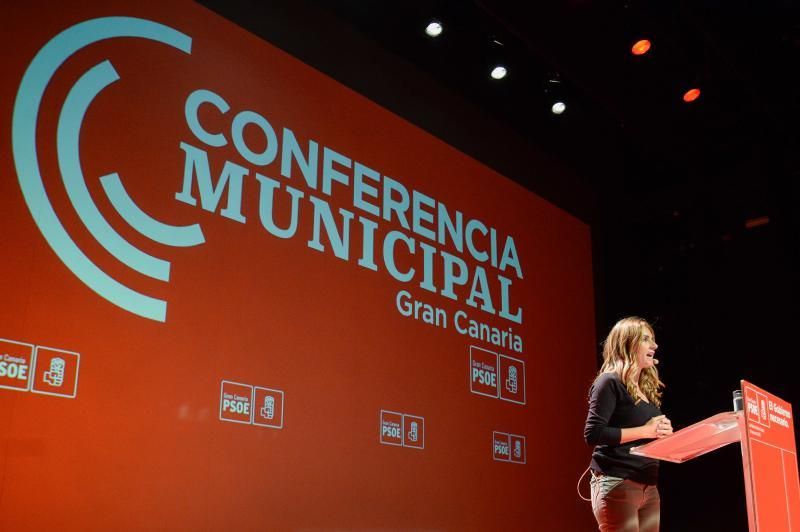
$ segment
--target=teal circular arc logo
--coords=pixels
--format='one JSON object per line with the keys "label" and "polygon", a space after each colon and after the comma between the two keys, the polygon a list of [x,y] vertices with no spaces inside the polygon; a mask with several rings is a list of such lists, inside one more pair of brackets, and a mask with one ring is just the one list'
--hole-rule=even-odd
{"label": "teal circular arc logo", "polygon": [[[128,17],[104,17],[81,22],[61,32],[40,49],[23,75],[14,104],[12,123],[12,150],[18,179],[25,201],[38,228],[57,256],[78,279],[103,298],[117,306],[142,317],[162,322],[166,320],[167,302],[132,289],[104,272],[78,247],[59,219],[47,195],[39,166],[36,134],[40,107],[45,90],[59,68],[76,52],[97,42],[119,37],[134,37],[162,43],[190,55],[192,41],[190,37],[168,26],[144,19]],[[100,92],[120,78],[110,61],[105,60],[86,71],[69,91],[58,117],[56,145],[59,169],[68,196],[79,217],[92,235],[110,254],[130,268],[144,275],[165,282],[169,280],[170,263],[140,250],[125,240],[105,219],[91,197],[82,171],[79,148],[80,131],[88,108]],[[182,247],[198,245],[205,241],[200,225],[176,226],[160,222],[146,213],[128,195],[118,174],[112,173],[100,178],[101,184],[111,203],[124,220],[141,234],[164,245]]]}

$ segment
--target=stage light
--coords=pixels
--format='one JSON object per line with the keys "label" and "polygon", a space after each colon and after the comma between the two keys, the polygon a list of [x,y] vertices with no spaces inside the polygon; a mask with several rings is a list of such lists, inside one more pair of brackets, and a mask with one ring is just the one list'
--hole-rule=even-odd
{"label": "stage light", "polygon": [[647,39],[643,39],[638,41],[632,46],[631,51],[634,55],[643,55],[648,52],[651,46],[651,42]]}
{"label": "stage light", "polygon": [[694,88],[687,91],[683,96],[683,100],[688,103],[692,102],[698,99],[701,93],[700,89]]}
{"label": "stage light", "polygon": [[491,74],[490,74],[492,78],[497,80],[501,79],[505,77],[507,73],[507,69],[503,66],[498,65],[492,70]]}
{"label": "stage light", "polygon": [[770,220],[768,216],[763,216],[755,218],[749,219],[745,221],[745,228],[750,229],[757,227],[768,224]]}
{"label": "stage light", "polygon": [[561,101],[558,101],[553,104],[551,108],[552,113],[558,115],[562,114],[565,111],[566,107],[565,103]]}
{"label": "stage light", "polygon": [[442,33],[443,29],[441,23],[437,21],[431,21],[427,26],[425,30],[426,34],[432,37],[436,37]]}

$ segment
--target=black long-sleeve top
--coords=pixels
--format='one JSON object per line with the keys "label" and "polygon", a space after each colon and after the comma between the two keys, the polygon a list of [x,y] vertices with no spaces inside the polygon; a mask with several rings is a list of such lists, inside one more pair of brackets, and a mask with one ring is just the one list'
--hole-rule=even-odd
{"label": "black long-sleeve top", "polygon": [[595,446],[592,456],[591,468],[598,473],[627,479],[646,484],[656,484],[658,475],[658,460],[633,455],[629,452],[632,447],[644,444],[650,440],[642,439],[621,444],[621,429],[641,426],[645,424],[653,417],[661,414],[660,409],[654,405],[645,401],[635,402],[616,373],[603,373],[596,378],[590,390],[589,409],[584,432],[584,436],[587,443]]}

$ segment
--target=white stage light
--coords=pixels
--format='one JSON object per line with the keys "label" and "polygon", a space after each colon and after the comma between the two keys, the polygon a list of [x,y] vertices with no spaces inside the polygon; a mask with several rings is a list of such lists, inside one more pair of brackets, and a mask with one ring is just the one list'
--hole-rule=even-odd
{"label": "white stage light", "polygon": [[436,37],[442,33],[443,29],[442,24],[436,21],[433,21],[427,25],[426,30],[425,29],[426,34],[432,37]]}
{"label": "white stage light", "polygon": [[562,114],[565,110],[566,106],[564,102],[559,101],[555,103],[554,103],[551,108],[552,113],[558,115]]}
{"label": "white stage light", "polygon": [[490,74],[492,78],[497,80],[501,79],[505,77],[507,73],[507,69],[505,67],[497,65],[492,71],[491,74]]}

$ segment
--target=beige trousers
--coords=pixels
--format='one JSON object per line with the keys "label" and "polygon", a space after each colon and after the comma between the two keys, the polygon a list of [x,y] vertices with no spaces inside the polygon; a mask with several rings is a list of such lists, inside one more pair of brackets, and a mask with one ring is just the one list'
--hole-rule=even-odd
{"label": "beige trousers", "polygon": [[593,511],[601,532],[658,532],[660,521],[660,497],[656,486],[643,484],[629,480],[593,473],[590,481],[592,504]]}

